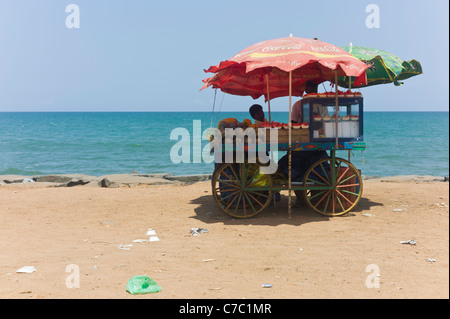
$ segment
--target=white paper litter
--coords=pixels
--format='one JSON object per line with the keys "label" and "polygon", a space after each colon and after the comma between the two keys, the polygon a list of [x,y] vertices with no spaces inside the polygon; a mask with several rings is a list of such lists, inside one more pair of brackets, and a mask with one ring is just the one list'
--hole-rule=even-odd
{"label": "white paper litter", "polygon": [[[152,230],[154,229],[149,228],[147,231],[146,235],[148,235],[150,236],[148,240],[146,239],[137,239],[131,241],[134,243],[153,242],[160,241],[160,240],[156,235],[156,231]],[[120,245],[116,248],[123,250],[130,250],[130,247],[134,246],[132,245],[134,244],[129,244],[127,245]]]}
{"label": "white paper litter", "polygon": [[130,250],[130,247],[134,246],[131,244],[127,244],[129,245],[120,245],[116,248],[123,250]]}
{"label": "white paper litter", "polygon": [[32,273],[37,270],[36,269],[36,268],[32,266],[25,266],[21,268],[16,271],[18,273]]}
{"label": "white paper litter", "polygon": [[155,236],[156,235],[156,231],[155,231],[152,229],[148,229],[147,233],[146,234],[146,235],[151,236]]}
{"label": "white paper litter", "polygon": [[143,239],[136,239],[131,242],[137,243],[146,242],[149,240]]}

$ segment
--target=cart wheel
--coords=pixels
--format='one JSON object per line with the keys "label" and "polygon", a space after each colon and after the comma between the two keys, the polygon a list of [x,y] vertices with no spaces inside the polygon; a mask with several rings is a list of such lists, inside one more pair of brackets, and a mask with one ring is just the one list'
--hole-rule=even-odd
{"label": "cart wheel", "polygon": [[211,175],[211,186],[214,194],[214,185],[215,177],[218,172],[224,165],[227,165],[223,163],[219,163],[221,164],[216,164],[215,168],[212,174]]}
{"label": "cart wheel", "polygon": [[272,186],[272,180],[270,175],[261,174],[257,164],[250,164],[246,163],[244,169],[244,164],[231,163],[218,166],[212,177],[212,192],[215,200],[219,207],[228,215],[235,218],[249,218],[254,216],[266,208],[270,204],[273,194],[273,192],[266,189]]}
{"label": "cart wheel", "polygon": [[[354,208],[360,200],[362,193],[362,180],[359,170],[351,163],[341,158],[335,158],[334,167],[332,164],[332,158],[320,160],[312,165],[307,172],[304,178],[304,185],[305,189],[304,193],[306,201],[312,209],[321,214],[329,216],[336,216],[345,214]],[[314,188],[318,188],[331,187],[331,189],[323,190]],[[334,184],[332,180],[332,169],[334,169]]]}

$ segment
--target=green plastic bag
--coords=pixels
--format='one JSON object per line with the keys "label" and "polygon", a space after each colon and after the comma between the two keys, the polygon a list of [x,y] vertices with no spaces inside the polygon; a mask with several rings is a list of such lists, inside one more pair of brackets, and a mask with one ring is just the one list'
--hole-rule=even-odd
{"label": "green plastic bag", "polygon": [[126,289],[130,294],[137,294],[156,293],[162,290],[162,288],[153,280],[146,276],[145,276],[138,275],[133,277],[128,281]]}

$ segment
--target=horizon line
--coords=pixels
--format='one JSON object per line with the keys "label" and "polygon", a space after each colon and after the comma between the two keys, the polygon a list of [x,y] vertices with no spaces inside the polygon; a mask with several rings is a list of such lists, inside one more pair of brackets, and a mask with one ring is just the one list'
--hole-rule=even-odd
{"label": "horizon line", "polygon": [[[110,111],[104,110],[85,110],[81,111],[67,110],[59,111],[61,110],[19,110],[15,111],[0,111],[0,113],[181,113],[229,113],[234,112],[242,113],[246,113],[249,111],[239,110],[229,110],[217,112],[207,111],[202,110],[194,111],[175,110],[159,111],[143,110],[139,111],[137,110],[133,111],[127,110],[114,110]],[[364,113],[377,112],[444,112],[448,113],[450,110],[365,110]],[[289,111],[287,110],[285,111],[271,111],[271,113],[285,113]]]}

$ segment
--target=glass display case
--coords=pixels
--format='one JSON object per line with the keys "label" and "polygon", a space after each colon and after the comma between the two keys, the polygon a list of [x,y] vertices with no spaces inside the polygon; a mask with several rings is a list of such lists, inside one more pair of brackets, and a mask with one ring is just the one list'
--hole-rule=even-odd
{"label": "glass display case", "polygon": [[338,129],[337,134],[341,142],[356,141],[363,141],[363,96],[354,96],[340,95],[338,100],[339,104],[338,114],[336,115],[336,104],[334,96],[330,94],[327,98],[320,95],[306,96],[302,99],[302,121],[309,124],[310,134],[310,140],[313,142],[334,141],[336,137],[336,116],[338,117]]}

